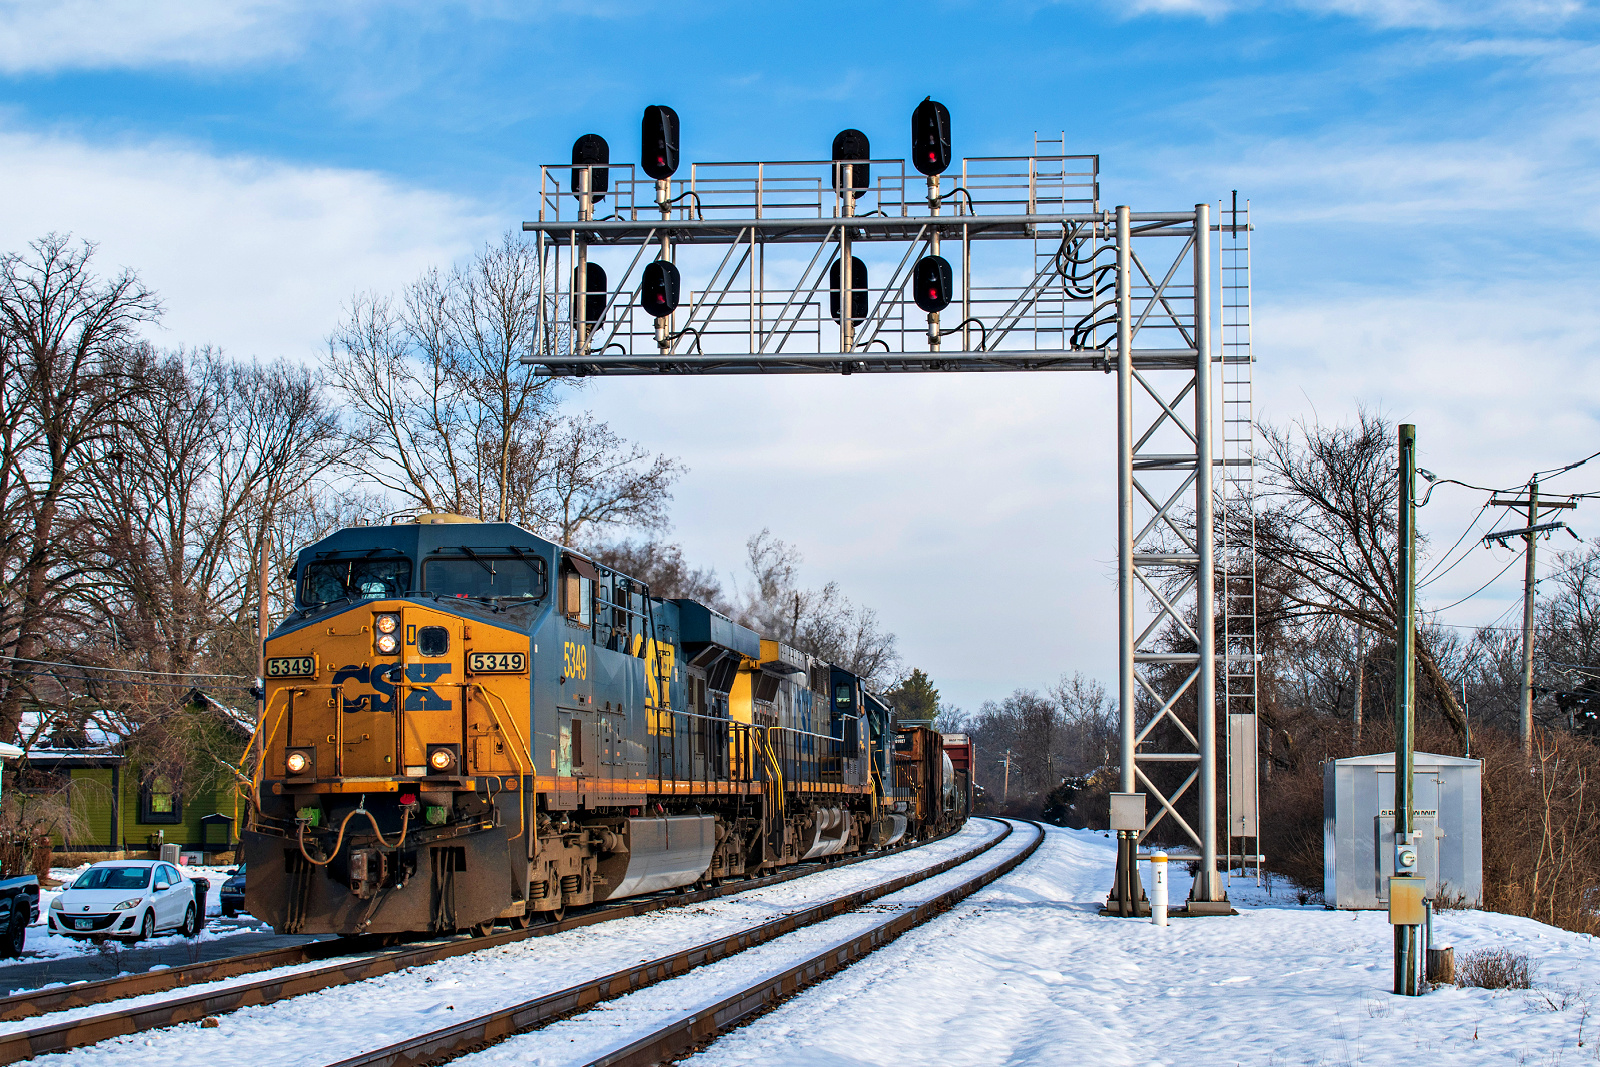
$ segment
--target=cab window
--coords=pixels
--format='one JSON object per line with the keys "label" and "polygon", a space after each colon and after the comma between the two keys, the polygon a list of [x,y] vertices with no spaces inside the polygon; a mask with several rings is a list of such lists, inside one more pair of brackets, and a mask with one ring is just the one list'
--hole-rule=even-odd
{"label": "cab window", "polygon": [[562,611],[572,623],[586,628],[590,626],[593,618],[594,581],[589,577],[580,573],[575,569],[567,568],[562,573]]}
{"label": "cab window", "polygon": [[424,591],[451,597],[495,599],[540,599],[546,594],[546,563],[541,557],[489,556],[479,553],[470,558],[431,558],[424,563],[423,583]]}
{"label": "cab window", "polygon": [[386,556],[377,558],[361,557],[332,560],[318,560],[307,565],[301,587],[301,601],[303,605],[325,604],[344,599],[394,598],[406,595],[410,588],[412,565],[408,558],[396,556]]}

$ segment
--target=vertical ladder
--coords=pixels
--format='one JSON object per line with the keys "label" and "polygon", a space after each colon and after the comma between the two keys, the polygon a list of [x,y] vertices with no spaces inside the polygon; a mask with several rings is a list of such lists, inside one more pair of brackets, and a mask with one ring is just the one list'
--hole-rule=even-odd
{"label": "vertical ladder", "polygon": [[1227,806],[1229,870],[1235,838],[1239,838],[1244,870],[1254,867],[1259,882],[1259,803],[1256,713],[1258,705],[1257,588],[1254,512],[1255,468],[1253,405],[1249,201],[1241,205],[1236,191],[1219,212],[1219,252],[1221,303],[1222,469],[1218,563],[1223,620],[1223,707],[1227,733]]}

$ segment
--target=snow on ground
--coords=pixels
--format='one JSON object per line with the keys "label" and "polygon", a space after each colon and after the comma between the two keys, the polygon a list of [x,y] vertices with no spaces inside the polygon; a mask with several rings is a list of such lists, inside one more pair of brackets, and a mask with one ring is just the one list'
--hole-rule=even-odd
{"label": "snow on ground", "polygon": [[[83,955],[93,955],[101,951],[90,939],[80,939],[51,933],[48,926],[48,910],[52,901],[71,886],[72,882],[91,865],[87,863],[74,868],[51,868],[50,879],[62,884],[51,888],[40,887],[40,919],[28,928],[24,953],[25,959],[50,959]],[[220,889],[233,867],[185,866],[180,868],[188,877],[208,880],[206,916],[220,917]],[[238,934],[259,933],[265,928],[249,919],[242,923],[212,923],[202,932],[198,940],[207,941]],[[171,946],[190,942],[178,933],[140,942],[141,947]]]}
{"label": "snow on ground", "polygon": [[[1537,969],[1534,992],[1445,988],[1416,999],[1391,995],[1391,929],[1383,912],[1333,912],[1235,880],[1230,890],[1240,916],[1178,920],[1164,930],[1144,921],[1097,915],[1111,881],[1116,843],[1098,833],[1052,829],[1036,856],[969,900],[684,1061],[694,1067],[855,1067],[859,1065],[1121,1065],[1125,1064],[1382,1065],[1412,1063],[1574,1066],[1600,1060],[1600,941],[1520,918],[1475,911],[1442,912],[1435,917],[1434,945],[1454,944],[1457,955],[1491,946],[1527,953]],[[1174,864],[1173,904],[1187,894],[1189,878]]]}
{"label": "snow on ground", "polygon": [[[161,1067],[214,1067],[219,1063],[249,1063],[254,1067],[299,1067],[308,1062],[331,1062],[617,970],[750,927],[850,891],[865,888],[954,856],[1001,832],[993,823],[978,821],[948,839],[911,850],[704,903],[648,913],[511,944],[260,1007],[245,1008],[222,1016],[220,1027],[204,1028],[192,1024],[136,1034],[66,1053],[39,1057],[29,1063],[149,1064]],[[73,1017],[105,1013],[103,1008],[74,1009]],[[215,987],[208,983],[184,989],[186,996]],[[120,1011],[146,998],[116,1002]]]}
{"label": "snow on ground", "polygon": [[[662,982],[456,1060],[452,1067],[527,1067],[587,1063],[648,1034],[687,1013],[734,995],[764,976],[778,974],[800,962],[864,934],[884,920],[886,912],[914,907],[949,891],[982,870],[996,866],[1025,849],[1035,836],[1031,828],[1022,825],[1009,839],[987,853],[955,869],[882,898],[861,909],[797,931],[792,934],[697,969],[680,978]],[[892,1055],[875,1063],[899,1063]]]}

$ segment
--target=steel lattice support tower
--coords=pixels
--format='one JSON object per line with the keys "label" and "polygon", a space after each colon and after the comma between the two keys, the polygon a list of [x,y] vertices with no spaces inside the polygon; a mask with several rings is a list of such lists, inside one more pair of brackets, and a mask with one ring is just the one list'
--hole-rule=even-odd
{"label": "steel lattice support tower", "polygon": [[[1218,874],[1218,680],[1230,712],[1237,706],[1229,674],[1216,668],[1237,654],[1226,618],[1218,654],[1215,602],[1253,546],[1228,543],[1218,581],[1216,502],[1240,507],[1239,476],[1249,479],[1254,450],[1225,426],[1223,456],[1212,454],[1219,422],[1248,417],[1249,346],[1236,343],[1239,321],[1248,329],[1248,277],[1237,270],[1238,218],[1214,228],[1208,203],[1181,212],[1104,211],[1099,204],[1098,157],[1040,151],[1061,141],[1036,142],[1033,156],[963,159],[957,172],[929,178],[907,174],[902,160],[694,164],[686,178],[638,178],[631,164],[608,165],[606,202],[593,195],[595,169],[555,163],[542,168],[539,219],[522,223],[537,238],[542,300],[537,350],[525,359],[552,376],[1035,371],[1114,372],[1118,418],[1119,666],[1123,791],[1144,791],[1157,801],[1144,834],[1169,821],[1199,849],[1194,911],[1227,909]],[[937,253],[956,260],[957,300],[941,315],[921,312],[908,289],[916,259]],[[640,308],[639,279],[651,259],[672,260],[684,274],[688,293],[675,313],[655,319]],[[864,315],[850,298],[857,256],[888,280],[867,285]],[[1243,295],[1217,285],[1212,270],[1214,233],[1223,238],[1225,277],[1245,280]],[[604,294],[588,292],[591,263],[611,265]],[[1199,813],[1193,822],[1178,809],[1192,789]],[[1223,308],[1223,344],[1213,339],[1214,304]],[[871,184],[858,190],[854,166],[871,167]],[[1224,419],[1218,420],[1212,392],[1221,378]],[[1247,602],[1224,594],[1224,615]],[[1217,468],[1225,471],[1220,497],[1213,478]],[[837,261],[843,285],[830,278]]]}

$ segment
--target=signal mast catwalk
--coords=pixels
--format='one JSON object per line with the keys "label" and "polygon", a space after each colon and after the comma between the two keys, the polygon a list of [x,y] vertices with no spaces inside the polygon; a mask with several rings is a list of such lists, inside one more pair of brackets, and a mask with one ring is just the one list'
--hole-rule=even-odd
{"label": "signal mast catwalk", "polygon": [[[1066,155],[1065,140],[1040,142],[1025,156],[954,158],[949,110],[929,97],[911,115],[911,176],[902,158],[873,158],[866,133],[842,130],[827,160],[695,163],[679,178],[679,117],[670,107],[651,105],[642,117],[640,165],[614,164],[604,138],[589,133],[574,144],[570,163],[541,166],[539,213],[522,228],[536,234],[542,295],[537,352],[526,359],[552,376],[1027,371],[1097,371],[1116,375],[1118,426],[1119,636],[1122,792],[1146,791],[1157,801],[1143,833],[1127,838],[1129,852],[1167,819],[1198,848],[1199,869],[1189,908],[1195,914],[1230,911],[1218,871],[1217,684],[1219,660],[1225,669],[1226,750],[1251,763],[1229,794],[1228,837],[1255,835],[1254,541],[1225,544],[1219,581],[1214,504],[1248,509],[1253,470],[1247,207],[1214,226],[1209,203],[1174,212],[1108,211],[1100,203],[1097,155]],[[1224,589],[1224,653],[1218,656],[1214,626],[1216,589]],[[1198,713],[1192,731],[1176,710],[1191,692]],[[1213,341],[1213,305],[1223,309],[1222,343]],[[1137,899],[1137,888],[1118,881],[1113,900]],[[1211,269],[1214,243],[1224,258],[1220,287]],[[1224,389],[1220,422],[1212,399],[1217,378]],[[1213,455],[1217,429],[1223,429],[1223,457]],[[701,280],[686,289],[685,267]]]}

